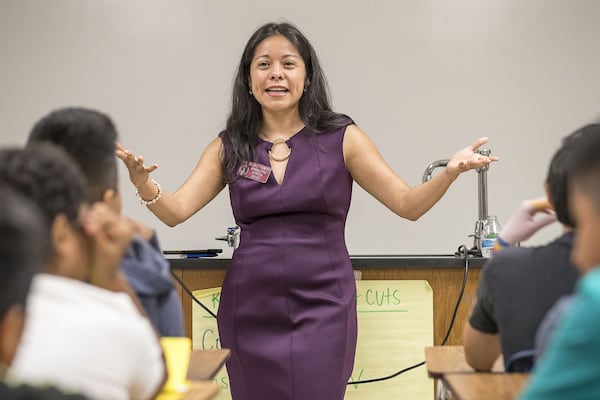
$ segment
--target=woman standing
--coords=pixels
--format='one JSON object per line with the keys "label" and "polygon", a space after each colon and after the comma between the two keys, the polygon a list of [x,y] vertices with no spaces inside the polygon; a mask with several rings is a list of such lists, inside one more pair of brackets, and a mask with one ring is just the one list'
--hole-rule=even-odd
{"label": "woman standing", "polygon": [[411,188],[388,166],[367,136],[349,117],[331,110],[327,85],[313,47],[297,28],[287,23],[269,23],[259,28],[246,44],[235,79],[231,110],[225,130],[208,145],[191,175],[174,194],[165,193],[148,175],[158,166],[144,166],[144,160],[118,145],[116,153],[125,163],[143,204],[170,227],[181,223],[205,206],[228,184],[234,217],[242,231],[239,247],[235,250],[223,284],[218,315],[219,332],[223,346],[231,349],[232,356],[227,365],[233,398],[237,400],[294,399],[331,400],[343,398],[354,360],[357,327],[355,282],[344,236],[353,180],[398,215],[415,221],[435,204],[461,172],[484,166],[497,158],[483,157],[473,152],[488,140],[484,138],[455,154],[443,173],[438,174],[427,183]]}

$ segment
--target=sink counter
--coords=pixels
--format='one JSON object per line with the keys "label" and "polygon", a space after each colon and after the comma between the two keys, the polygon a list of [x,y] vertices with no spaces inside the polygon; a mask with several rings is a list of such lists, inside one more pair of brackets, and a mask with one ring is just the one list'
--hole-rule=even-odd
{"label": "sink counter", "polygon": [[[386,268],[460,268],[464,267],[464,259],[450,254],[440,254],[436,255],[351,255],[351,260],[353,268],[357,269]],[[183,269],[226,269],[230,261],[230,258],[208,257],[202,257],[200,258],[175,258],[169,260],[172,268]],[[469,256],[469,267],[481,268],[487,260],[486,258]]]}
{"label": "sink counter", "polygon": [[[426,280],[433,290],[434,310],[434,345],[441,344],[447,329],[464,280],[465,260],[448,253],[447,255],[352,255],[351,262],[357,279],[368,280]],[[205,258],[184,258],[170,259],[171,269],[190,291],[221,286],[231,259],[223,257],[207,257]],[[464,295],[456,317],[456,323],[449,337],[448,344],[462,344],[462,330],[471,308],[476,303],[476,292],[483,265],[488,259],[480,257],[469,257],[469,270]],[[176,285],[181,296],[187,335],[191,338],[192,302],[187,293],[180,285]]]}
{"label": "sink counter", "polygon": [[[452,254],[440,255],[387,255],[383,256],[379,255],[359,255],[351,256],[351,261],[354,268],[439,268],[460,268],[464,267],[465,262],[463,257],[457,257]],[[486,258],[469,256],[469,267],[482,267],[488,259]]]}

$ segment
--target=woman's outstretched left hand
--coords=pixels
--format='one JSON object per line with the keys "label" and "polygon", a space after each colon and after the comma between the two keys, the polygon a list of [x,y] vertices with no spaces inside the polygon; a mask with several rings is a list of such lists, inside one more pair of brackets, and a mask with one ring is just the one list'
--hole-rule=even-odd
{"label": "woman's outstretched left hand", "polygon": [[473,169],[483,168],[492,162],[500,160],[497,156],[484,156],[476,152],[481,146],[488,142],[488,137],[483,137],[478,139],[471,145],[456,152],[452,157],[448,163],[446,170],[455,177],[461,173]]}

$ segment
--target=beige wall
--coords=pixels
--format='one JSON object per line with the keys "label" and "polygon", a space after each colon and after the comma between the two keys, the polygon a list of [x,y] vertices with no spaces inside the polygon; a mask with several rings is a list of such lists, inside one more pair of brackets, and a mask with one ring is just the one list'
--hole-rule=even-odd
{"label": "beige wall", "polygon": [[[316,47],[330,82],[336,110],[349,114],[370,135],[394,169],[411,184],[418,183],[428,162],[447,157],[482,134],[491,137],[489,148],[503,159],[489,172],[489,208],[503,223],[522,198],[540,195],[547,163],[562,137],[600,111],[598,102],[600,61],[598,49],[600,2],[592,0],[438,0],[315,1],[93,0],[0,0],[0,145],[22,143],[34,121],[53,108],[68,105],[84,105],[108,112],[118,125],[124,144],[160,166],[154,177],[168,190],[175,190],[193,168],[202,149],[221,130],[226,116],[233,73],[246,39],[262,23],[282,17],[298,25]],[[461,243],[468,243],[477,215],[477,180],[475,172],[461,177],[437,207],[415,224],[400,220],[356,186],[346,237],[351,254],[450,253]],[[224,244],[213,240],[233,223],[226,191],[199,214],[175,229],[165,227],[138,204],[123,172],[125,213],[158,227],[164,249],[220,247]],[[537,235],[530,243],[541,243],[559,233],[557,226]]]}

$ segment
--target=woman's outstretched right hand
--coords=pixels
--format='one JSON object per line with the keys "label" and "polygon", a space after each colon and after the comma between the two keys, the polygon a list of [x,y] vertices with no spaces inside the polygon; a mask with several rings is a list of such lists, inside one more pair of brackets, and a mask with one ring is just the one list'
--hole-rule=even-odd
{"label": "woman's outstretched right hand", "polygon": [[136,188],[139,188],[145,184],[149,179],[149,174],[158,168],[158,164],[153,164],[150,166],[145,166],[143,157],[141,156],[136,157],[132,152],[122,147],[117,141],[115,151],[115,155],[123,161],[129,172],[129,176],[131,181]]}

